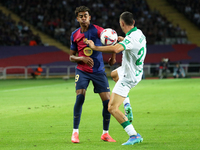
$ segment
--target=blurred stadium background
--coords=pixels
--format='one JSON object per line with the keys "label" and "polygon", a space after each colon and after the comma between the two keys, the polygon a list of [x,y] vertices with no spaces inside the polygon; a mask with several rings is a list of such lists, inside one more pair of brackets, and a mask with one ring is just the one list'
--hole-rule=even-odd
{"label": "blurred stadium background", "polygon": [[[146,36],[147,40],[147,53],[144,70],[146,78],[150,77],[158,78],[158,72],[159,64],[162,58],[167,58],[170,60],[169,68],[170,72],[169,77],[172,77],[173,68],[177,62],[181,63],[185,70],[187,77],[200,77],[200,4],[199,0],[119,0],[112,1],[102,0],[33,0],[0,0],[0,79],[15,78],[30,78],[30,74],[41,63],[44,70],[42,74],[43,78],[74,76],[74,68],[76,64],[70,62],[69,57],[70,35],[72,31],[76,29],[80,25],[76,22],[74,11],[77,6],[84,5],[88,6],[91,10],[92,14],[92,18],[91,22],[105,28],[112,28],[117,31],[118,35],[124,35],[120,28],[118,19],[120,14],[124,11],[129,11],[133,13],[136,21],[136,26],[142,30]],[[110,54],[103,54],[107,74],[109,75],[111,70],[119,66],[121,61],[121,54],[117,54],[117,64],[111,67],[107,63]]]}

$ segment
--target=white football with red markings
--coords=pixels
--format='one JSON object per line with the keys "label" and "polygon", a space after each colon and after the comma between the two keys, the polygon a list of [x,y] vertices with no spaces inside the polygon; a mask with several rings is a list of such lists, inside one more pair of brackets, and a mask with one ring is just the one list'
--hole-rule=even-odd
{"label": "white football with red markings", "polygon": [[101,33],[100,38],[102,44],[105,45],[113,45],[117,42],[118,38],[117,32],[114,30],[110,28],[108,28],[104,29]]}

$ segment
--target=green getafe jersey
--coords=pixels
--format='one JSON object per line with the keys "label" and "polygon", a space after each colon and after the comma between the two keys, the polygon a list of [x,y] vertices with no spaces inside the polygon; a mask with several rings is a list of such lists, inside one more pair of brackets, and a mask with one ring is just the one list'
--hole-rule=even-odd
{"label": "green getafe jersey", "polygon": [[126,36],[123,41],[118,44],[120,44],[124,47],[124,51],[121,53],[123,54],[122,59],[122,67],[123,73],[129,80],[134,82],[135,81],[139,82],[141,79],[142,78],[144,61],[146,54],[146,38],[145,36],[140,29],[137,29],[137,27],[133,27],[129,32],[127,32]]}

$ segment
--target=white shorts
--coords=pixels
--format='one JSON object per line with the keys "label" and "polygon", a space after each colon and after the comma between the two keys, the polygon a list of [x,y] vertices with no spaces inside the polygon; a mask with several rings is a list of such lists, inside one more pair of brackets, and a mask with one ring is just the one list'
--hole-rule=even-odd
{"label": "white shorts", "polygon": [[137,81],[135,82],[131,81],[125,77],[122,70],[121,71],[121,67],[120,67],[118,68],[117,69],[118,74],[119,78],[119,79],[115,85],[112,91],[112,92],[117,94],[123,97],[127,97],[128,94],[131,88],[135,87],[138,83]]}
{"label": "white shorts", "polygon": [[124,74],[121,66],[116,69],[118,74],[118,76],[119,78],[123,76],[123,74]]}

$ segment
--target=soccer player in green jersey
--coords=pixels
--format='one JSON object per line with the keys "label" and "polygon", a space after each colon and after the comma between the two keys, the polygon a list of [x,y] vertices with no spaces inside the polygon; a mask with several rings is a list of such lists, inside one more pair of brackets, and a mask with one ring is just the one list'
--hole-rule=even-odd
{"label": "soccer player in green jersey", "polygon": [[[133,126],[125,115],[119,109],[119,107],[123,102],[127,96],[131,88],[135,87],[139,82],[142,79],[143,69],[144,60],[146,55],[146,38],[142,31],[136,27],[135,26],[135,21],[133,17],[133,14],[129,12],[123,12],[120,16],[119,22],[121,28],[126,35],[124,39],[121,35],[118,39],[120,42],[112,46],[95,46],[93,41],[91,40],[87,40],[86,43],[94,50],[104,52],[113,53],[117,53],[122,52],[123,56],[122,57],[122,66],[115,70],[113,74],[118,79],[113,89],[108,107],[109,112],[111,113],[122,126],[129,136],[129,140],[121,145],[132,145],[143,141],[143,139],[139,133],[137,133]],[[122,73],[118,74],[117,71]]]}

